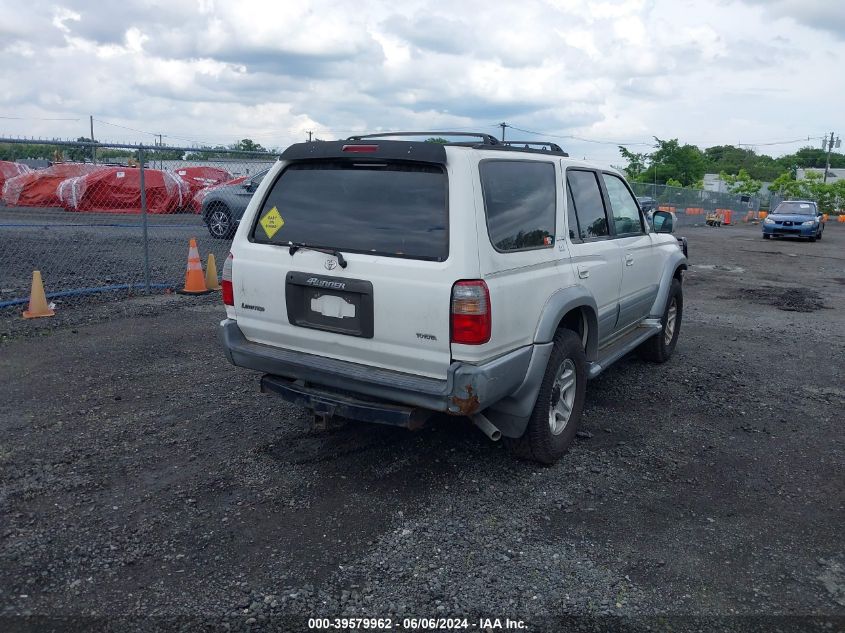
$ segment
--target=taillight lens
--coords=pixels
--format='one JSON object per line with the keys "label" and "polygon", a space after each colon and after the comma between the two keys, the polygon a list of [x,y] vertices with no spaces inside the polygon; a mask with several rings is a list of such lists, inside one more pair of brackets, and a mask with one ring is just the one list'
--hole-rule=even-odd
{"label": "taillight lens", "polygon": [[452,290],[451,305],[451,342],[470,345],[479,345],[488,342],[490,338],[492,321],[489,291],[485,282],[481,280],[468,280],[455,283]]}
{"label": "taillight lens", "polygon": [[378,145],[354,144],[356,145],[345,145],[341,148],[343,152],[358,153],[374,153],[378,151]]}
{"label": "taillight lens", "polygon": [[230,252],[223,267],[221,283],[223,303],[228,306],[234,306],[234,298],[232,280],[232,274],[233,256]]}

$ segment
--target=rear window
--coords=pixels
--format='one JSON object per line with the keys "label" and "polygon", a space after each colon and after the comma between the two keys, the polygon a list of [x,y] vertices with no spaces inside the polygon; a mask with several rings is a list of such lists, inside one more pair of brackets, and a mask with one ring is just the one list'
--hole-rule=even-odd
{"label": "rear window", "polygon": [[506,251],[553,247],[555,231],[556,185],[554,164],[545,162],[490,160],[480,163],[480,170],[489,237],[496,250]]}
{"label": "rear window", "polygon": [[444,261],[448,256],[447,178],[441,167],[423,164],[354,163],[349,161],[295,163],[288,166],[272,186],[251,231],[251,240],[261,243],[286,245],[291,242],[349,252],[368,253],[385,256]]}

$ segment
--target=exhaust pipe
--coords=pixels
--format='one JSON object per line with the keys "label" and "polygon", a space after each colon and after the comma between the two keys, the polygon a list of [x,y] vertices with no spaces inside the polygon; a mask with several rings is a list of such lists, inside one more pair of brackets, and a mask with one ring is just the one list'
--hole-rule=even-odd
{"label": "exhaust pipe", "polygon": [[471,416],[470,417],[474,425],[478,427],[491,441],[499,441],[502,435],[501,431],[494,425],[490,421],[487,417],[480,413],[478,413]]}

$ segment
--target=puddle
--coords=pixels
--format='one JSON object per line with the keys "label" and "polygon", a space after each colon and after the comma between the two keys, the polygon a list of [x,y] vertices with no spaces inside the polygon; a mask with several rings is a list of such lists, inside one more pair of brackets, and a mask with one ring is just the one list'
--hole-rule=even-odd
{"label": "puddle", "polygon": [[713,270],[722,272],[737,273],[741,273],[746,270],[742,267],[729,265],[699,264],[695,264],[690,267],[696,270]]}
{"label": "puddle", "polygon": [[800,287],[784,288],[762,287],[750,289],[738,289],[731,295],[718,297],[724,299],[736,299],[749,301],[756,304],[770,305],[784,311],[805,312],[811,312],[826,308],[822,296],[816,291]]}

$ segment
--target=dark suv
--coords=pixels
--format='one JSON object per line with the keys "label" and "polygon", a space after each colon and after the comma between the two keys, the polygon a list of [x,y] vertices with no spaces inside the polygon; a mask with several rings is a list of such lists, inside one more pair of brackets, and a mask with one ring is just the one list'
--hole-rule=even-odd
{"label": "dark suv", "polygon": [[213,188],[208,191],[203,199],[201,210],[202,216],[211,236],[217,239],[227,239],[232,237],[254,193],[269,169],[265,169],[242,182]]}

